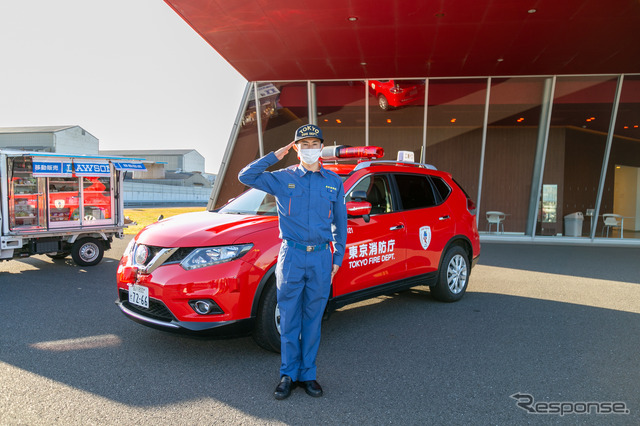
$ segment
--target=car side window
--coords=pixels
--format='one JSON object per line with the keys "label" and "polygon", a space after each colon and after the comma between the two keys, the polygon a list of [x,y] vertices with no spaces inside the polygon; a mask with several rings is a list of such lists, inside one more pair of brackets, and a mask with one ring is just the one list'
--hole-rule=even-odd
{"label": "car side window", "polygon": [[372,204],[371,215],[386,213],[389,213],[393,211],[392,195],[390,189],[389,180],[386,175],[377,175],[368,175],[357,183],[352,189],[347,197],[347,201],[353,200],[351,197],[354,191],[365,191],[367,195],[366,201]]}
{"label": "car side window", "polygon": [[398,188],[403,209],[407,210],[432,207],[436,205],[436,201],[432,186],[428,177],[424,175],[398,174],[394,175]]}

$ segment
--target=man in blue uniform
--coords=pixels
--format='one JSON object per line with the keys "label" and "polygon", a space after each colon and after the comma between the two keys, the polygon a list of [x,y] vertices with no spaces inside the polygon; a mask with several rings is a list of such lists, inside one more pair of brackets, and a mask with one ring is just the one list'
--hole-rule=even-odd
{"label": "man in blue uniform", "polygon": [[[272,194],[276,197],[279,220],[280,237],[282,241],[276,269],[277,287],[277,299],[280,312],[281,342],[281,354],[280,381],[274,393],[276,399],[286,399],[297,385],[304,387],[307,394],[317,397],[322,396],[323,390],[316,380],[316,358],[320,342],[321,322],[330,290],[331,281],[341,265],[345,249],[347,229],[343,182],[337,174],[323,168],[319,160],[323,145],[322,130],[313,124],[298,127],[293,142],[251,163],[239,173],[239,180],[244,184]],[[271,172],[265,170],[284,158],[291,148],[297,151],[300,161],[299,165]],[[334,245],[333,255],[330,249],[331,241]]]}

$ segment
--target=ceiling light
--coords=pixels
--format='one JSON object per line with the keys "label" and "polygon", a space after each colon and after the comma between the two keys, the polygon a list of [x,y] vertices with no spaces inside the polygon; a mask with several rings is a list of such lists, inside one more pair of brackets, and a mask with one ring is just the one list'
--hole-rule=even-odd
{"label": "ceiling light", "polygon": [[358,19],[359,18],[355,16],[351,16],[347,18],[348,21],[353,22],[357,21]]}
{"label": "ceiling light", "polygon": [[530,14],[536,13],[538,11],[535,9],[529,9],[527,12]]}
{"label": "ceiling light", "polygon": [[456,122],[456,118],[452,118],[450,121],[451,123],[455,123]]}
{"label": "ceiling light", "polygon": [[392,122],[391,119],[387,119],[386,122],[390,124]]}
{"label": "ceiling light", "polygon": [[360,65],[365,66],[368,64],[365,62],[361,62]]}
{"label": "ceiling light", "polygon": [[343,122],[339,119],[336,119],[336,123],[340,124]]}
{"label": "ceiling light", "polygon": [[498,57],[497,62],[502,62],[505,60],[503,58],[499,58]]}

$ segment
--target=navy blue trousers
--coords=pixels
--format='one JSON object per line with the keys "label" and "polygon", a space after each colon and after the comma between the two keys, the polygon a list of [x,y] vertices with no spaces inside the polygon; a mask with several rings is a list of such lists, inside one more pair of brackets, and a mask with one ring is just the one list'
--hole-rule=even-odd
{"label": "navy blue trousers", "polygon": [[277,299],[280,312],[281,342],[281,363],[280,376],[288,375],[294,380],[307,381],[316,379],[316,358],[320,342],[321,328],[321,322],[330,291],[332,262],[332,251],[328,249],[312,252],[308,252],[282,244],[279,254],[276,270],[277,286]]}

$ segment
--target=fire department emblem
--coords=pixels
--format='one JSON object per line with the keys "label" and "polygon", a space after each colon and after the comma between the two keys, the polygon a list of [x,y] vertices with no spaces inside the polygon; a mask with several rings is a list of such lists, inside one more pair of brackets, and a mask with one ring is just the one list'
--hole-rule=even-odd
{"label": "fire department emblem", "polygon": [[65,204],[65,200],[63,199],[56,199],[54,202],[55,207],[59,209],[64,208]]}
{"label": "fire department emblem", "polygon": [[431,240],[431,231],[430,226],[424,226],[420,228],[419,233],[420,242],[424,250],[427,250],[430,244]]}

